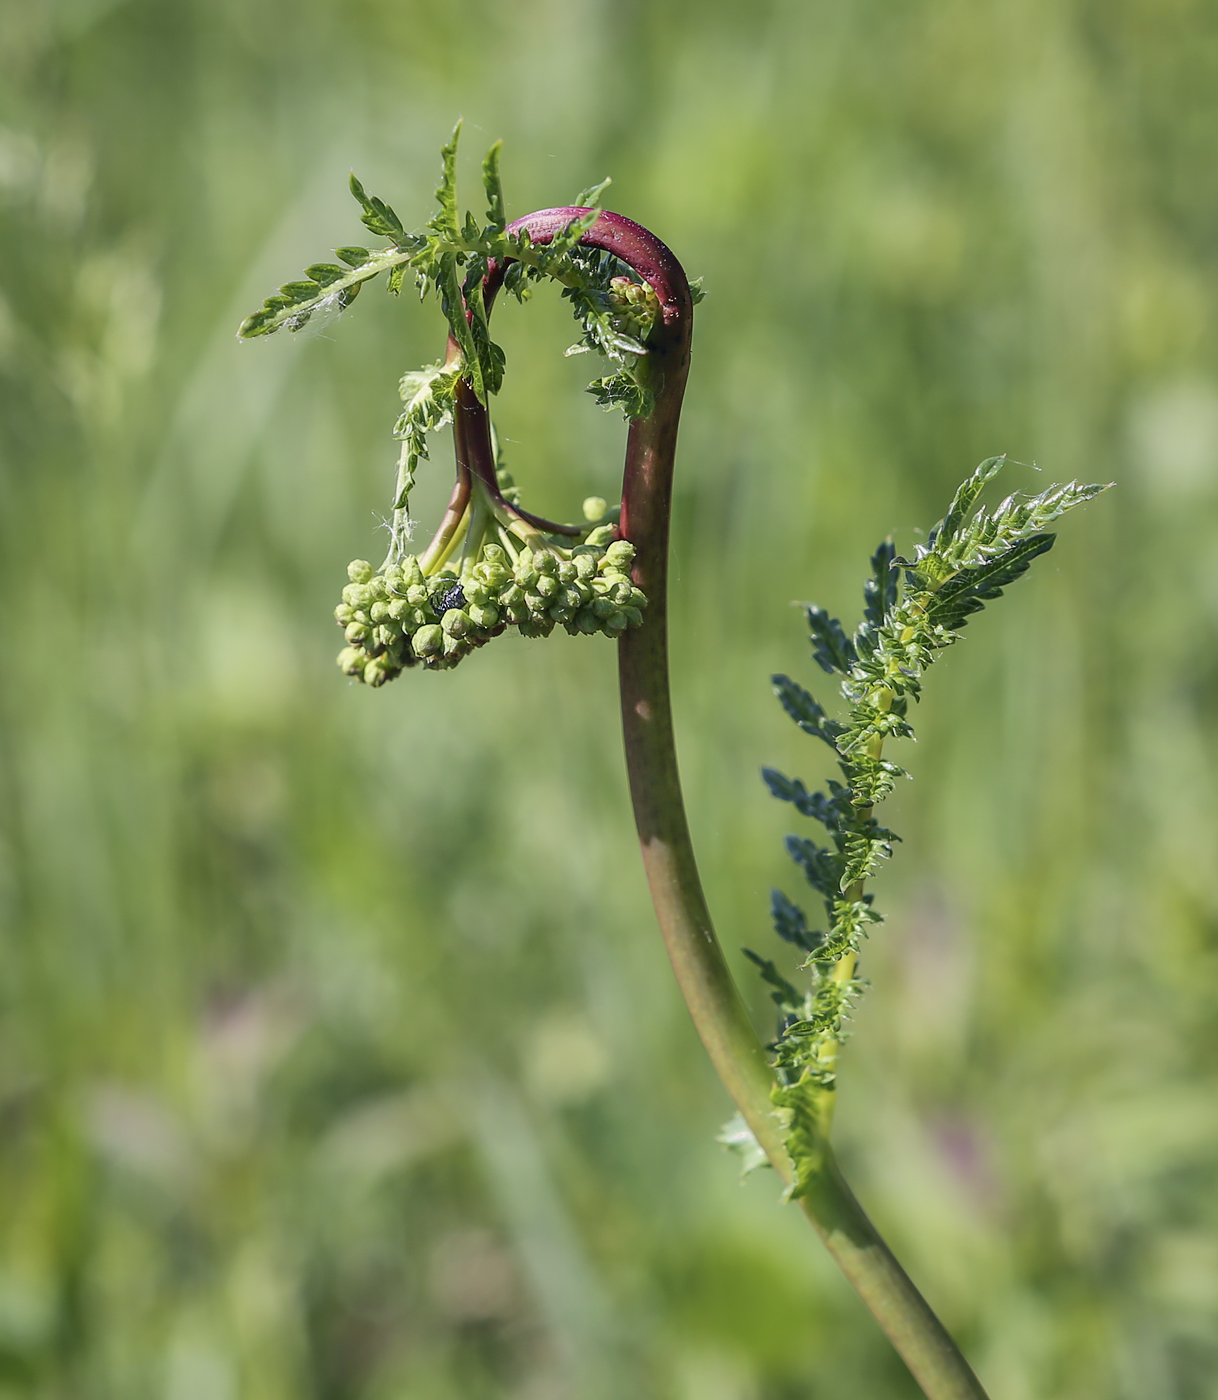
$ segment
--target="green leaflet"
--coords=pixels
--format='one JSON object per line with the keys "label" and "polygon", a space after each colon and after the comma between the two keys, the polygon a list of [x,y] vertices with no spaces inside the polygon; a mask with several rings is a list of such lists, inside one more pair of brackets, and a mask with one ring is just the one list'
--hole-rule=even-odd
{"label": "green leaflet", "polygon": [[458,210],[456,179],[456,160],[462,123],[459,119],[453,130],[450,140],[441,150],[442,168],[442,178],[434,193],[439,208],[427,226],[441,239],[452,244],[458,244],[463,240]]}
{"label": "green leaflet", "polygon": [[499,168],[502,145],[502,140],[495,142],[489,149],[482,166],[483,181],[487,204],[487,225],[489,230],[497,230],[502,233],[506,225],[505,207]]}
{"label": "green leaflet", "polygon": [[920,698],[923,674],[972,617],[1024,573],[1055,542],[1044,526],[1108,488],[1101,484],[1066,483],[1032,496],[1011,495],[991,511],[977,505],[983,489],[1006,465],[1003,456],[984,461],[957,491],[946,513],[911,559],[898,558],[890,539],[877,548],[864,589],[864,617],[852,637],[823,608],[807,608],[812,657],[822,670],[835,675],[848,712],[845,723],[831,719],[814,697],[786,675],[772,678],[777,699],[800,729],[833,747],[842,779],[828,781],[825,792],[810,792],[802,782],[766,767],[761,774],[771,793],[826,829],[827,847],[795,834],[787,838],[787,850],[823,903],[828,932],[813,933],[802,910],[779,889],[771,893],[771,916],[778,936],[804,953],[811,986],[801,994],[770,961],[751,953],[780,1011],[777,1039],[771,1047],[778,1078],[774,1096],[798,1175],[790,1195],[800,1194],[819,1167],[831,1115],[837,1053],[850,1007],[864,985],[854,974],[854,963],[870,927],[881,920],[863,886],[898,837],[877,823],[872,812],[904,770],[882,755],[887,740],[912,737],[907,705]]}

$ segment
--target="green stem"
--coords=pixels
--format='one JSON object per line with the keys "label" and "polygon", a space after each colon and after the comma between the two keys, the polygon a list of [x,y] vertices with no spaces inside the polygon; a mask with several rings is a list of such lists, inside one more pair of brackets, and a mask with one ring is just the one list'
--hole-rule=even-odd
{"label": "green stem", "polygon": [[[716,937],[697,870],[679,779],[671,709],[667,639],[667,579],[673,470],[680,412],[689,365],[693,305],[684,271],[672,253],[646,230],[619,215],[603,213],[581,241],[613,253],[648,281],[658,295],[662,313],[647,342],[650,383],[656,402],[651,416],[631,422],[625,463],[620,533],[635,545],[634,580],[649,598],[644,624],[623,633],[619,642],[619,671],[626,761],[642,856],[660,930],[692,1020],[718,1074],[785,1186],[791,1186],[796,1174],[771,1097],[776,1080]],[[818,1166],[799,1197],[800,1207],[931,1400],[985,1400],[984,1391],[944,1327],[900,1266],[845,1183],[826,1137],[819,1145]],[[583,210],[563,208],[528,216],[510,228],[528,227],[534,244],[548,240]],[[498,265],[487,276],[488,311],[504,270]]]}

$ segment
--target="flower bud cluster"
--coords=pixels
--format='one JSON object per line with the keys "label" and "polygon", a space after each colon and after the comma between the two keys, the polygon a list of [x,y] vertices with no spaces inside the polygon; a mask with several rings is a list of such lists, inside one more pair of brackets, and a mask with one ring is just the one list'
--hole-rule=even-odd
{"label": "flower bud cluster", "polygon": [[655,322],[660,311],[658,295],[648,283],[637,283],[627,277],[621,276],[612,278],[609,285],[609,299],[619,320],[620,329],[644,340]]}
{"label": "flower bud cluster", "polygon": [[572,634],[617,636],[640,623],[647,599],[628,576],[635,546],[624,540],[611,541],[612,526],[593,531],[585,542],[568,550],[545,542],[512,558],[500,544],[484,544],[475,565],[458,575],[449,569],[424,577],[418,558],[410,557],[377,573],[367,561],[353,561],[348,570],[350,581],[334,614],[349,643],[337,659],[343,672],[376,688],[416,664],[432,670],[448,669],[510,625],[526,636],[546,636],[559,624]]}

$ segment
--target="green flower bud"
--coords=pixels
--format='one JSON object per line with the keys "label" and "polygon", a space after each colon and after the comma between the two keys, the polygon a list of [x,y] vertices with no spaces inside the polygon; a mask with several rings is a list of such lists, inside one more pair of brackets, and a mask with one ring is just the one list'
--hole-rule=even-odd
{"label": "green flower bud", "polygon": [[543,598],[551,598],[558,592],[559,586],[558,580],[551,573],[544,573],[537,579],[536,590]]}
{"label": "green flower bud", "polygon": [[338,605],[334,611],[334,615],[337,622],[344,627],[348,625],[355,620],[354,610],[347,604],[343,603]]}
{"label": "green flower bud", "polygon": [[627,606],[621,610],[623,615],[626,619],[629,626],[636,627],[642,624],[642,615],[638,608]]}
{"label": "green flower bud", "polygon": [[363,600],[363,586],[359,584],[350,583],[342,589],[342,598],[345,603],[352,606],[360,606]]}
{"label": "green flower bud", "polygon": [[499,612],[494,606],[471,603],[468,608],[468,613],[475,625],[484,630],[493,629],[499,622]]}
{"label": "green flower bud", "polygon": [[370,620],[374,623],[379,624],[385,622],[389,616],[389,608],[386,603],[378,601],[372,604],[369,610]]}
{"label": "green flower bud", "polygon": [[632,562],[635,552],[634,545],[627,540],[618,540],[608,546],[605,552],[602,569],[609,568],[624,569]]}
{"label": "green flower bud", "polygon": [[469,651],[469,644],[467,638],[446,632],[443,636],[443,654],[447,657],[458,659]]}
{"label": "green flower bud", "polygon": [[340,652],[337,658],[337,664],[345,674],[353,676],[360,676],[369,661],[368,655],[360,648],[356,647],[347,647]]}
{"label": "green flower bud", "polygon": [[363,642],[369,637],[370,629],[365,625],[358,622],[352,622],[345,630],[345,637],[348,643],[354,646]]}
{"label": "green flower bud", "polygon": [[373,567],[367,560],[354,560],[347,567],[348,576],[352,583],[361,584],[366,584],[373,578],[375,571]]}
{"label": "green flower bud", "polygon": [[533,566],[539,574],[552,575],[556,573],[558,561],[554,554],[545,550],[540,550],[533,553],[532,560]]}
{"label": "green flower bud", "polygon": [[385,648],[391,648],[401,639],[401,631],[393,626],[385,624],[376,627],[374,635],[379,645]]}
{"label": "green flower bud", "polygon": [[582,633],[590,635],[600,630],[601,621],[599,616],[594,613],[589,607],[580,610],[575,619],[578,630]]}
{"label": "green flower bud", "polygon": [[429,602],[430,596],[425,586],[421,583],[413,583],[406,589],[406,599],[414,608],[425,607]]}
{"label": "green flower bud", "polygon": [[440,651],[443,644],[444,635],[440,626],[433,624],[420,627],[412,637],[412,648],[416,655],[423,657],[431,656]]}
{"label": "green flower bud", "polygon": [[490,590],[480,581],[472,580],[463,587],[463,591],[467,604],[485,605],[490,599]]}
{"label": "green flower bud", "polygon": [[632,586],[628,601],[630,606],[636,610],[640,610],[646,607],[648,603],[645,593],[640,589]]}
{"label": "green flower bud", "polygon": [[616,531],[616,527],[612,522],[598,527],[590,532],[585,539],[585,544],[590,547],[599,547],[607,545],[613,541]]}
{"label": "green flower bud", "polygon": [[441,622],[441,626],[444,633],[448,636],[459,638],[466,637],[471,627],[471,619],[466,612],[458,608],[451,608],[444,613]]}
{"label": "green flower bud", "polygon": [[423,574],[417,557],[411,556],[402,561],[403,580],[407,587],[420,585],[423,581]]}
{"label": "green flower bud", "polygon": [[399,624],[405,622],[410,616],[413,610],[407,599],[399,597],[388,604],[379,606],[384,606],[388,617]]}
{"label": "green flower bud", "polygon": [[574,586],[569,586],[560,590],[555,601],[561,601],[563,606],[570,612],[578,610],[583,604],[585,600],[580,590]]}
{"label": "green flower bud", "polygon": [[603,630],[609,635],[616,635],[625,630],[628,625],[628,619],[623,611],[618,610],[610,614],[603,622]]}
{"label": "green flower bud", "polygon": [[603,619],[611,615],[616,610],[616,606],[608,597],[595,597],[590,606],[591,613],[598,619]]}
{"label": "green flower bud", "polygon": [[376,658],[369,662],[363,673],[364,682],[374,688],[378,688],[395,675],[397,670],[387,658]]}
{"label": "green flower bud", "polygon": [[608,507],[606,499],[596,496],[591,496],[583,501],[582,510],[585,519],[591,522],[595,522],[603,517]]}
{"label": "green flower bud", "polygon": [[503,548],[499,545],[491,543],[484,546],[482,553],[486,562],[497,565],[503,565],[506,561],[506,554]]}
{"label": "green flower bud", "polygon": [[596,573],[596,558],[587,552],[576,555],[573,561],[575,565],[577,576],[582,580],[590,580]]}
{"label": "green flower bud", "polygon": [[530,614],[536,616],[543,613],[547,605],[547,599],[539,593],[530,591],[525,594],[525,603],[529,610]]}
{"label": "green flower bud", "polygon": [[559,561],[557,568],[557,577],[562,584],[570,584],[576,577],[576,566],[572,560],[564,559]]}
{"label": "green flower bud", "polygon": [[523,599],[524,595],[523,591],[517,584],[513,583],[508,587],[500,592],[499,597],[500,604],[509,607],[513,606],[518,602]]}

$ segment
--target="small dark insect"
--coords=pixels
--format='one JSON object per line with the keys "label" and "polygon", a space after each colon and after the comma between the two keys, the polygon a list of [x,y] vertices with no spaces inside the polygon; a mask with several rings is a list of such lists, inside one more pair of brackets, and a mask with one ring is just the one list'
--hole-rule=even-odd
{"label": "small dark insect", "polygon": [[433,606],[436,612],[441,615],[450,609],[464,609],[466,605],[466,599],[460,584],[455,584],[434,599]]}

